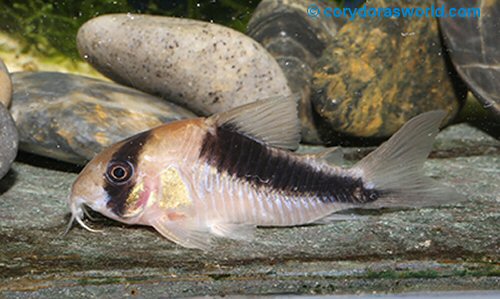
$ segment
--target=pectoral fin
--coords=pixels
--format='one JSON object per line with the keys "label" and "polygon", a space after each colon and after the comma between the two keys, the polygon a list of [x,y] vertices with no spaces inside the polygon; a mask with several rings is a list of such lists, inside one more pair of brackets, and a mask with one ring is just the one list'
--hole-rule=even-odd
{"label": "pectoral fin", "polygon": [[211,236],[207,231],[197,227],[188,220],[173,221],[163,218],[153,219],[151,224],[162,236],[184,247],[200,249],[207,252],[211,246]]}

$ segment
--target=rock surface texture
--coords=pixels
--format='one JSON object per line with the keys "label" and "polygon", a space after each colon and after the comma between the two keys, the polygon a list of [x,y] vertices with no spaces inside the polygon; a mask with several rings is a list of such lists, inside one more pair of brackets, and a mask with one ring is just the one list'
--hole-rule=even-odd
{"label": "rock surface texture", "polygon": [[78,164],[90,159],[103,148],[137,133],[157,126],[163,123],[196,116],[194,114],[176,105],[142,92],[113,83],[102,81],[81,76],[49,72],[40,72],[12,73],[14,91],[11,111],[19,130],[21,150],[51,158]]}
{"label": "rock surface texture", "polygon": [[12,163],[17,155],[18,145],[19,140],[17,131],[16,126],[9,112],[1,102],[0,105],[0,180],[6,175],[9,170]]}
{"label": "rock surface texture", "polygon": [[[65,202],[76,174],[35,167],[25,163],[15,162],[11,173],[0,182],[0,238],[4,243],[0,248],[0,297],[12,298],[45,297],[99,297],[118,298],[127,296],[152,297],[173,297],[205,295],[260,294],[313,294],[464,290],[499,288],[500,239],[498,235],[500,182],[497,177],[500,166],[500,142],[465,125],[451,127],[440,133],[433,152],[425,167],[425,173],[453,187],[468,198],[465,202],[433,208],[397,210],[367,211],[359,219],[340,221],[326,225],[258,229],[255,242],[247,243],[221,240],[213,252],[204,253],[175,246],[150,228],[124,225],[93,214],[97,219],[87,224],[104,232],[91,233],[75,225],[66,237],[61,237],[69,219],[69,212]],[[364,149],[347,149],[347,164],[363,155]]]}
{"label": "rock surface texture", "polygon": [[[276,60],[282,69],[287,79],[289,86],[293,93],[299,97],[299,115],[302,127],[302,141],[320,145],[322,141],[317,130],[316,120],[317,116],[313,109],[310,99],[311,95],[311,81],[314,66],[328,44],[332,41],[340,26],[340,21],[336,18],[313,18],[307,15],[307,10],[312,1],[305,0],[263,0],[258,5],[249,22],[247,34],[262,44]],[[334,5],[330,1],[329,6]]]}
{"label": "rock surface texture", "polygon": [[78,48],[81,56],[102,73],[115,81],[168,99],[186,107],[200,115],[207,115],[261,99],[277,96],[291,96],[284,74],[275,60],[259,43],[236,31],[216,24],[187,19],[141,15],[118,14],[101,16],[88,21],[80,28],[77,38]]}
{"label": "rock surface texture", "polygon": [[[355,22],[347,22],[340,30],[331,44],[325,50],[316,67],[313,80],[313,106],[326,122],[323,139],[330,141],[337,135],[344,135],[358,137],[381,138],[390,136],[407,121],[412,117],[426,111],[441,109],[448,111],[448,122],[455,116],[461,104],[461,99],[465,99],[465,87],[454,85],[454,75],[447,64],[446,57],[441,45],[437,20],[433,18],[404,18],[357,18]],[[420,1],[415,2],[374,0],[367,3],[366,8],[392,7],[420,7],[425,9],[431,6],[432,2]]]}
{"label": "rock surface texture", "polygon": [[450,54],[452,61],[461,77],[474,94],[482,103],[484,107],[490,110],[495,114],[498,121],[500,122],[500,0],[464,0],[460,1],[448,0],[438,0],[439,5],[445,5],[446,13],[451,8],[462,8],[466,12],[472,8],[480,8],[480,17],[442,18],[439,20],[445,43],[450,50]]}

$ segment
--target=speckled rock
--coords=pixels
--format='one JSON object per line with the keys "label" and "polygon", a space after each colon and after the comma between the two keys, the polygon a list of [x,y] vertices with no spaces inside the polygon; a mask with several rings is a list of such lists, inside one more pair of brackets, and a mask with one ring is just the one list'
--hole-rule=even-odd
{"label": "speckled rock", "polygon": [[464,0],[460,1],[452,0],[438,0],[439,5],[445,5],[445,11],[452,7],[461,9],[480,8],[480,17],[440,18],[439,21],[445,43],[449,48],[452,61],[461,77],[463,79],[474,94],[482,103],[484,107],[490,110],[495,114],[498,121],[500,122],[500,0]]}
{"label": "speckled rock", "polygon": [[105,147],[129,136],[167,122],[196,116],[190,112],[166,101],[130,88],[113,83],[102,81],[81,76],[49,72],[23,73],[12,73],[14,91],[11,111],[19,130],[21,150],[72,163],[81,163],[90,159]]}
{"label": "speckled rock", "polygon": [[[338,18],[312,18],[306,14],[308,9],[312,2],[308,0],[263,0],[258,5],[249,22],[247,34],[262,44],[277,61],[287,78],[289,86],[294,94],[299,96],[299,112],[302,128],[302,141],[309,143],[318,144],[322,142],[318,133],[315,119],[317,118],[310,101],[311,89],[311,80],[314,66],[325,48],[329,44],[341,25]],[[332,7],[336,3],[317,3],[321,7],[327,5]]]}
{"label": "speckled rock", "polygon": [[160,95],[186,107],[199,114],[207,115],[247,103],[277,95],[289,96],[291,92],[287,85],[285,76],[276,61],[260,44],[248,37],[234,30],[215,24],[188,19],[126,14],[116,14],[97,17],[87,22],[79,29],[77,40],[80,55],[102,73],[117,82],[154,94]]}
{"label": "speckled rock", "polygon": [[[337,134],[359,137],[380,138],[388,137],[412,117],[426,111],[440,109],[448,111],[447,123],[455,116],[466,94],[464,87],[455,83],[456,76],[447,63],[448,58],[442,48],[436,18],[357,18],[355,22],[347,22],[341,29],[332,43],[324,52],[316,67],[313,82],[313,104],[316,110],[323,118],[332,132],[322,137],[330,141]],[[374,0],[367,3],[366,8],[391,7],[420,7],[425,9],[431,6],[433,2],[425,1],[392,1]]]}
{"label": "speckled rock", "polygon": [[9,112],[1,102],[0,104],[0,179],[2,179],[8,171],[17,154],[19,140],[17,130],[14,122]]}
{"label": "speckled rock", "polygon": [[0,60],[0,104],[2,104],[6,107],[9,107],[11,99],[12,91],[12,84],[8,69],[7,68],[1,58]]}

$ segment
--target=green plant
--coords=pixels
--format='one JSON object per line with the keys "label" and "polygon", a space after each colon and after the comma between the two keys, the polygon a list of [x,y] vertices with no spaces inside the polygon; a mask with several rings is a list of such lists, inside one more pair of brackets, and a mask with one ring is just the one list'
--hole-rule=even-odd
{"label": "green plant", "polygon": [[258,1],[240,1],[230,0],[208,1],[181,0],[175,1],[147,0],[142,1],[134,0],[94,0],[72,1],[68,0],[56,1],[30,0],[3,0],[0,4],[0,30],[4,31],[21,41],[23,45],[22,52],[36,51],[50,57],[62,55],[75,59],[79,59],[75,41],[78,28],[88,20],[99,15],[113,13],[143,13],[168,16],[183,17],[215,22],[243,31]]}

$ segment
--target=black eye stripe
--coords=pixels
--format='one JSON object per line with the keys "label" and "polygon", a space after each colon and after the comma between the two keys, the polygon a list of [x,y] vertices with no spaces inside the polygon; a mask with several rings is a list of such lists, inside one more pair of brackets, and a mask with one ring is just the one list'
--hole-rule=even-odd
{"label": "black eye stripe", "polygon": [[[104,188],[108,195],[110,200],[107,203],[107,207],[111,209],[116,215],[121,216],[124,214],[126,207],[126,201],[131,191],[135,185],[135,180],[133,176],[134,170],[137,170],[138,160],[145,144],[149,138],[151,133],[150,131],[145,131],[126,139],[122,146],[114,153],[109,163],[105,175],[105,181]],[[115,182],[110,182],[108,176],[109,176],[108,171],[112,163],[125,163],[129,164],[132,170],[129,179],[119,184]]]}

